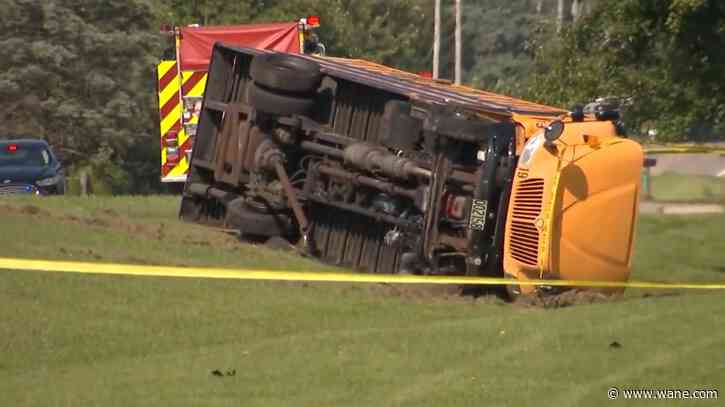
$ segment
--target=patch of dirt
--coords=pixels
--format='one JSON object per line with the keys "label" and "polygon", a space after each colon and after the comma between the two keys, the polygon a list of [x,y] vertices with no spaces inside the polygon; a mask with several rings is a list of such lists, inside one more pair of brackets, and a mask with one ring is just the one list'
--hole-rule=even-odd
{"label": "patch of dirt", "polygon": [[155,234],[155,239],[159,241],[165,240],[166,235],[165,232],[165,225],[162,223],[156,227]]}
{"label": "patch of dirt", "polygon": [[89,226],[95,226],[103,228],[107,228],[111,225],[110,224],[109,222],[100,218],[87,218],[89,219],[84,219],[84,223]]}
{"label": "patch of dirt", "polygon": [[37,216],[35,215],[51,216],[48,212],[34,205],[27,204],[19,207],[5,204],[0,205],[1,211],[5,213],[10,213],[26,215],[30,215]]}
{"label": "patch of dirt", "polygon": [[163,224],[157,227],[148,226],[139,224],[129,223],[124,220],[116,218],[109,219],[100,217],[83,218],[73,215],[66,215],[55,218],[63,222],[76,224],[98,228],[109,229],[125,232],[136,235],[144,235],[153,239],[164,238]]}
{"label": "patch of dirt", "polygon": [[[0,204],[0,213],[8,213],[33,216],[40,216],[62,222],[68,224],[73,224],[97,228],[114,230],[127,233],[134,235],[141,235],[150,239],[163,240],[168,237],[165,230],[166,225],[162,223],[158,225],[146,225],[126,222],[116,211],[109,209],[97,210],[94,217],[81,217],[71,214],[55,214],[34,205],[27,204],[22,206],[16,206],[5,204]],[[211,244],[197,241],[198,245],[209,245]],[[227,240],[225,235],[223,240]]]}
{"label": "patch of dirt", "polygon": [[191,238],[187,238],[183,243],[185,245],[197,246],[202,247],[207,247],[211,246],[211,242],[204,240],[196,240]]}
{"label": "patch of dirt", "polygon": [[684,294],[680,291],[681,292],[675,291],[659,291],[657,292],[645,292],[639,296],[635,297],[629,297],[632,298],[636,299],[643,298],[657,298],[666,297],[679,296]]}
{"label": "patch of dirt", "polygon": [[41,209],[33,205],[25,205],[20,208],[20,213],[25,214],[32,215],[36,215],[40,213],[41,213]]}
{"label": "patch of dirt", "polygon": [[293,253],[297,251],[294,245],[285,239],[280,237],[273,237],[268,239],[265,243],[265,247],[274,250],[278,250],[286,252],[293,252]]}
{"label": "patch of dirt", "polygon": [[133,256],[129,256],[131,257],[127,257],[125,262],[129,264],[146,265],[153,265],[153,263],[147,260],[140,258],[135,257]]}
{"label": "patch of dirt", "polygon": [[637,295],[609,294],[591,290],[572,289],[561,292],[557,294],[542,294],[525,296],[521,296],[512,302],[515,306],[545,308],[560,308],[598,303],[610,303],[630,301],[637,301],[646,298],[657,298],[682,295],[682,292],[674,291],[637,292]]}
{"label": "patch of dirt", "polygon": [[99,260],[103,257],[91,249],[88,249],[86,252],[87,256],[92,258],[96,260]]}
{"label": "patch of dirt", "polygon": [[381,283],[370,286],[371,291],[375,291],[385,295],[418,300],[432,298],[461,297],[461,287],[454,285],[438,285],[416,284],[395,284]]}
{"label": "patch of dirt", "polygon": [[96,212],[101,215],[110,217],[117,218],[120,216],[115,210],[111,209],[103,209]]}
{"label": "patch of dirt", "polygon": [[544,294],[520,296],[513,303],[514,305],[526,307],[553,308],[560,308],[578,305],[583,305],[597,303],[604,303],[620,301],[624,298],[620,295],[608,295],[600,292],[580,290],[569,290],[556,294]]}
{"label": "patch of dirt", "polygon": [[92,258],[96,260],[100,260],[104,257],[102,256],[91,249],[86,249],[76,250],[68,249],[61,247],[57,250],[62,254],[72,257],[77,256],[84,258]]}
{"label": "patch of dirt", "polygon": [[87,226],[106,228],[110,226],[109,222],[103,219],[94,217],[92,218],[80,218],[74,215],[65,215],[58,218],[59,220],[71,223],[79,224]]}
{"label": "patch of dirt", "polygon": [[373,294],[389,297],[396,297],[408,301],[420,303],[448,303],[479,304],[504,304],[502,297],[492,292],[471,294],[466,289],[459,285],[423,284],[393,284],[382,283],[367,285],[362,288],[359,286],[351,286],[344,291],[351,292],[363,289]]}

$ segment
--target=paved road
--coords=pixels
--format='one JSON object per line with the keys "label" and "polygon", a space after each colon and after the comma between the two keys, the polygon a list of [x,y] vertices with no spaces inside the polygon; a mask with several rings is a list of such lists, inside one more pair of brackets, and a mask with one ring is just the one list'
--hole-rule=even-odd
{"label": "paved road", "polygon": [[674,215],[708,214],[712,214],[725,213],[725,209],[723,205],[715,204],[683,204],[661,203],[645,201],[640,203],[640,212],[643,213],[653,214]]}
{"label": "paved road", "polygon": [[659,175],[666,172],[692,175],[725,176],[725,156],[718,154],[652,154],[648,156],[657,159],[657,165],[651,168],[652,175]]}

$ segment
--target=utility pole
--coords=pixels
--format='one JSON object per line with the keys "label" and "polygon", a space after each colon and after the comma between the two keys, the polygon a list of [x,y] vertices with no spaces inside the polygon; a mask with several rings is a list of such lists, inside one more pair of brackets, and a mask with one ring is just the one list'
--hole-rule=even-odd
{"label": "utility pole", "polygon": [[433,79],[439,79],[440,47],[440,12],[441,0],[435,0],[434,25],[434,36],[433,59]]}
{"label": "utility pole", "polygon": [[571,4],[571,12],[572,20],[575,24],[578,21],[582,14],[583,8],[583,1],[577,0],[573,0]]}
{"label": "utility pole", "polygon": [[565,6],[565,0],[558,0],[557,5],[557,32],[560,32],[562,29],[564,24]]}
{"label": "utility pole", "polygon": [[542,13],[543,7],[543,0],[537,0],[537,2],[535,8],[536,14],[539,15]]}
{"label": "utility pole", "polygon": [[461,19],[461,0],[455,0],[455,24],[456,22],[455,31],[455,84],[460,86],[461,82],[461,71],[462,49]]}
{"label": "utility pole", "polygon": [[566,24],[572,21],[572,17],[575,21],[578,13],[580,15],[582,7],[585,3],[584,0],[557,0],[557,32],[559,32],[564,28]]}

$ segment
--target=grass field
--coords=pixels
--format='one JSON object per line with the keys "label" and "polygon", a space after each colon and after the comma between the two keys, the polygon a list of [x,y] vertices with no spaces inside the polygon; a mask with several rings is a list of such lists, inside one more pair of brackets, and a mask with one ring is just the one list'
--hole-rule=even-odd
{"label": "grass field", "polygon": [[673,173],[664,173],[664,174],[652,177],[652,199],[657,201],[668,202],[691,202],[714,203],[725,203],[725,178],[721,177],[707,176],[688,175]]}
{"label": "grass field", "polygon": [[[720,293],[628,291],[623,299],[554,309],[508,304],[494,298],[462,298],[425,290],[379,286],[119,277],[1,271],[0,282],[0,406],[124,406],[141,405],[208,406],[533,405],[610,405],[606,392],[609,387],[715,388],[724,391],[725,361],[721,356],[725,340],[725,297]],[[0,256],[161,264],[317,269],[323,266],[289,254],[238,244],[233,236],[175,221],[176,201],[171,197],[65,198],[41,200],[14,200],[0,203]],[[725,281],[725,217],[641,218],[634,277],[639,280],[678,281]],[[696,404],[718,405],[713,399]]]}

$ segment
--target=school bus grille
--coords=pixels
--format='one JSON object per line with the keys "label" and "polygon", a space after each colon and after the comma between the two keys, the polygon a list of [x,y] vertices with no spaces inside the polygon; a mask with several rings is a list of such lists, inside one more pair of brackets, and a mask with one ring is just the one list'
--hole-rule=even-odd
{"label": "school bus grille", "polygon": [[539,232],[534,224],[541,212],[544,187],[544,179],[534,178],[521,181],[517,184],[514,194],[510,235],[509,242],[509,251],[514,259],[524,264],[532,266],[538,266]]}

